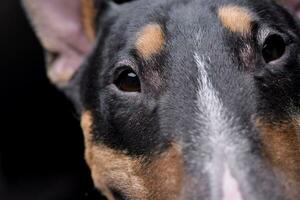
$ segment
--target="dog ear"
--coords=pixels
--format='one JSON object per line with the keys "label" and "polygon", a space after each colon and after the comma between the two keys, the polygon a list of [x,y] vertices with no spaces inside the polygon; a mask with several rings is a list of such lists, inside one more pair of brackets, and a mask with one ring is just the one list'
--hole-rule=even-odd
{"label": "dog ear", "polygon": [[75,73],[79,68],[83,60],[90,50],[95,39],[96,31],[95,24],[96,20],[95,19],[101,11],[101,8],[106,9],[108,7],[104,5],[111,3],[104,0],[22,0],[23,5],[30,20],[42,45],[46,51],[47,70],[47,74],[49,78],[57,87],[66,87]]}
{"label": "dog ear", "polygon": [[279,3],[294,13],[300,18],[300,0],[278,0]]}

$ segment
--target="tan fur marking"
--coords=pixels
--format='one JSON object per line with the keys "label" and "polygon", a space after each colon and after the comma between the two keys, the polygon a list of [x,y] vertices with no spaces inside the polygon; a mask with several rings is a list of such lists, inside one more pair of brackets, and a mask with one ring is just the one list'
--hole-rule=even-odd
{"label": "tan fur marking", "polygon": [[86,111],[82,114],[81,119],[81,127],[83,131],[85,142],[85,158],[88,164],[91,162],[93,154],[90,152],[92,147],[92,129],[93,119],[92,115],[90,111]]}
{"label": "tan fur marking", "polygon": [[288,199],[294,199],[300,195],[299,191],[300,183],[300,154],[299,131],[300,133],[299,125],[293,121],[288,121],[274,124],[266,122],[260,118],[257,122],[257,126],[260,132],[261,137],[264,150],[266,157],[275,168],[275,170],[279,178],[285,182],[285,186],[288,197]]}
{"label": "tan fur marking", "polygon": [[102,145],[91,146],[90,150],[86,149],[86,154],[93,154],[91,155],[86,155],[86,158],[90,159],[88,162],[92,172],[92,177],[96,186],[97,187],[104,191],[111,187],[115,188],[121,191],[128,197],[135,199],[158,200],[162,199],[169,200],[178,199],[181,187],[183,170],[182,171],[181,155],[176,147],[172,147],[157,157],[153,158],[148,162],[146,158],[138,157],[131,157]]}
{"label": "tan fur marking", "polygon": [[151,57],[151,56],[160,52],[163,47],[164,43],[164,34],[162,29],[160,25],[156,24],[149,24],[142,28],[142,30],[138,33],[137,38],[135,45],[136,49],[137,49],[138,53],[146,59],[152,58]]}
{"label": "tan fur marking", "polygon": [[182,169],[181,156],[177,148],[172,147],[165,152],[153,158],[132,157],[102,145],[96,144],[95,145],[87,144],[86,147],[86,156],[87,162],[91,170],[95,186],[106,193],[108,197],[112,196],[108,188],[111,187],[117,189],[123,193],[128,197],[134,199],[157,200],[171,200],[176,199],[180,193],[182,177]]}
{"label": "tan fur marking", "polygon": [[141,171],[144,182],[149,192],[148,198],[146,199],[153,200],[162,200],[160,199],[169,200],[175,200],[181,199],[181,192],[183,181],[183,176],[184,172],[183,165],[182,154],[180,146],[177,144],[173,143],[166,151],[154,158],[152,162],[148,165]]}
{"label": "tan fur marking", "polygon": [[91,134],[92,130],[91,125],[92,127],[93,120],[92,115],[90,111],[87,111],[83,113],[81,119],[81,126],[85,135],[87,135]]}
{"label": "tan fur marking", "polygon": [[230,31],[244,35],[246,35],[250,33],[251,29],[251,22],[252,20],[250,12],[245,8],[233,5],[228,5],[219,8],[218,13],[219,18],[223,26],[230,30]]}
{"label": "tan fur marking", "polygon": [[[92,136],[92,129],[93,119],[92,115],[90,111],[86,111],[82,114],[81,119],[81,127],[83,131],[84,135],[85,143],[85,159],[87,163],[91,170],[92,175],[92,179],[95,175],[96,176],[94,171],[95,161],[94,156],[96,156],[93,151]],[[107,187],[106,185],[101,182],[103,180],[99,179],[97,183],[95,182],[94,184],[100,189],[104,196],[106,196],[108,200],[115,200],[111,192]]]}
{"label": "tan fur marking", "polygon": [[86,35],[90,41],[94,40],[95,38],[95,26],[94,21],[95,15],[95,11],[93,3],[93,0],[81,0],[82,8],[82,13],[83,27]]}
{"label": "tan fur marking", "polygon": [[88,165],[90,167],[95,186],[100,189],[109,200],[113,200],[114,198],[109,188],[114,188],[119,190],[127,196],[133,199],[159,200],[163,199],[168,200],[178,199],[180,193],[183,175],[183,167],[181,151],[180,147],[174,143],[162,153],[150,157],[136,156],[128,156],[125,152],[121,152],[110,148],[102,144],[94,144],[92,140],[92,128],[93,118],[91,112],[87,111],[82,114],[81,121],[81,126],[83,130],[85,141],[85,158]]}
{"label": "tan fur marking", "polygon": [[143,179],[140,176],[138,172],[141,168],[141,158],[136,158],[130,157],[122,153],[115,150],[109,148],[103,145],[93,145],[90,150],[91,156],[87,156],[93,159],[88,162],[92,173],[92,177],[94,181],[95,186],[99,188],[103,191],[103,188],[113,188],[117,189],[121,191],[128,197],[135,199],[146,199],[147,193],[148,192],[144,185]]}

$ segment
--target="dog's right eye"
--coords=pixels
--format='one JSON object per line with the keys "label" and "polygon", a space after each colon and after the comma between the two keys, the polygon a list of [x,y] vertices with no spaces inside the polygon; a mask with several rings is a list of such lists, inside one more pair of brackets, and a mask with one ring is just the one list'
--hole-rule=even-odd
{"label": "dog's right eye", "polygon": [[126,92],[141,92],[141,87],[140,80],[137,74],[131,69],[127,67],[127,69],[122,70],[115,79],[114,83],[117,87],[120,90]]}

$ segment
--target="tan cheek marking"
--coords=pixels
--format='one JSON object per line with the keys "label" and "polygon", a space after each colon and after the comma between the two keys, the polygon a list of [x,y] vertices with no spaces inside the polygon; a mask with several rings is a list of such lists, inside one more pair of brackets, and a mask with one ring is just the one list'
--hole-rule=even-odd
{"label": "tan cheek marking", "polygon": [[174,142],[166,151],[156,157],[149,165],[144,168],[142,172],[143,179],[147,188],[149,192],[148,199],[161,200],[159,199],[170,200],[175,200],[181,199],[181,191],[183,184],[183,179],[184,173],[182,155],[181,149],[179,145]]}
{"label": "tan cheek marking", "polygon": [[81,127],[83,131],[85,142],[85,158],[88,165],[92,162],[93,158],[92,155],[93,157],[92,151],[91,153],[92,147],[92,129],[93,119],[92,115],[90,111],[86,111],[82,114],[81,119]]}
{"label": "tan cheek marking", "polygon": [[113,187],[125,193],[129,197],[136,199],[145,199],[146,192],[143,185],[143,181],[137,174],[136,170],[140,168],[140,158],[132,158],[122,153],[112,149],[100,144],[93,144],[92,137],[92,128],[93,118],[91,112],[87,111],[82,114],[81,121],[81,126],[84,134],[85,142],[85,158],[87,163],[91,170],[92,178],[96,187],[101,190],[104,195],[110,200],[114,200],[114,198],[109,188],[109,187]]}
{"label": "tan cheek marking", "polygon": [[293,121],[289,121],[278,124],[272,124],[259,119],[257,122],[257,126],[261,137],[265,155],[270,162],[278,171],[277,172],[279,177],[284,180],[287,192],[291,199],[299,195],[300,179],[300,154],[299,131],[300,133],[299,125]]}
{"label": "tan cheek marking", "polygon": [[177,147],[172,147],[165,152],[149,161],[145,158],[131,157],[102,145],[96,145],[98,146],[93,146],[91,150],[86,151],[93,156],[86,156],[93,159],[88,162],[92,172],[92,177],[96,186],[103,191],[107,191],[109,186],[121,190],[127,197],[134,199],[161,200],[161,199],[170,200],[178,199],[180,193],[182,181],[183,171],[181,156],[180,152]]}
{"label": "tan cheek marking", "polygon": [[246,35],[250,33],[251,29],[251,20],[252,20],[250,12],[245,8],[233,5],[228,5],[219,8],[218,13],[219,18],[223,26],[230,30],[230,31],[244,35]]}
{"label": "tan cheek marking", "polygon": [[134,199],[158,200],[162,199],[167,200],[179,199],[177,198],[180,194],[183,172],[181,153],[178,147],[173,146],[163,153],[153,158],[131,157],[110,148],[104,145],[98,145],[86,144],[86,154],[87,162],[91,170],[95,186],[101,190],[110,199],[114,199],[108,188],[111,187],[120,190],[128,197]]}
{"label": "tan cheek marking", "polygon": [[104,195],[106,196],[108,200],[115,200],[111,192],[108,187],[104,184],[101,178],[99,179],[93,177],[97,177],[97,173],[95,171],[95,166],[97,159],[94,159],[98,152],[94,152],[94,147],[92,141],[92,129],[93,119],[92,115],[90,111],[86,111],[82,113],[81,120],[81,127],[83,131],[85,142],[85,159],[87,163],[91,170],[93,180],[98,180],[98,182],[94,182],[95,186],[99,188],[103,194]]}
{"label": "tan cheek marking", "polygon": [[[141,159],[128,156],[122,153],[115,150],[109,148],[103,145],[97,145],[92,146],[90,150],[85,150],[93,156],[86,156],[93,159],[88,162],[92,173],[92,177],[94,181],[94,185],[102,191],[107,191],[109,187],[112,188],[117,189],[125,194],[127,198],[134,199],[146,199],[148,192],[144,185],[144,182],[139,173],[141,169]],[[109,194],[105,196],[110,196]]]}
{"label": "tan cheek marking", "polygon": [[112,187],[121,191],[128,197],[135,199],[139,199],[160,200],[160,199],[169,200],[178,199],[182,185],[183,171],[183,164],[181,150],[178,144],[172,144],[167,150],[160,154],[150,158],[138,157],[131,157],[122,152],[117,151],[102,144],[93,144],[91,136],[93,119],[91,112],[87,111],[82,114],[81,121],[81,126],[83,130],[85,138],[85,156],[87,163],[90,167],[95,186],[101,190],[106,197],[110,200],[115,199],[108,187]]}
{"label": "tan cheek marking", "polygon": [[162,29],[160,25],[156,24],[149,24],[142,28],[142,30],[138,33],[137,38],[135,45],[136,48],[139,54],[146,59],[152,58],[151,57],[151,56],[160,52],[163,47],[164,43],[164,34]]}
{"label": "tan cheek marking", "polygon": [[87,111],[83,113],[81,117],[81,126],[83,131],[85,135],[87,135],[91,134],[92,130],[93,119],[92,115],[90,111]]}
{"label": "tan cheek marking", "polygon": [[93,4],[93,0],[81,0],[82,10],[82,16],[83,28],[86,35],[90,41],[94,40],[95,38],[95,26],[94,22],[95,14],[95,9]]}

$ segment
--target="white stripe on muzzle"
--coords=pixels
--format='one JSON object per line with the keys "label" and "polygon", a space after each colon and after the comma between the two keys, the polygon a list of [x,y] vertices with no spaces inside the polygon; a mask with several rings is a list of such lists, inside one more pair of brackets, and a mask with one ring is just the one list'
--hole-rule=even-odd
{"label": "white stripe on muzzle", "polygon": [[[211,147],[213,150],[211,160],[208,161],[205,169],[208,173],[210,178],[211,200],[221,200],[241,200],[243,199],[240,191],[238,181],[233,177],[228,164],[227,154],[234,154],[235,150],[235,145],[230,142],[230,134],[232,137],[232,133],[236,133],[241,129],[236,124],[232,114],[225,108],[216,90],[213,86],[209,78],[206,68],[210,65],[196,53],[195,52],[194,58],[197,64],[199,76],[198,81],[197,107],[198,111],[197,116],[197,122],[201,125],[203,134],[207,137]],[[220,178],[220,171],[222,175]]]}

